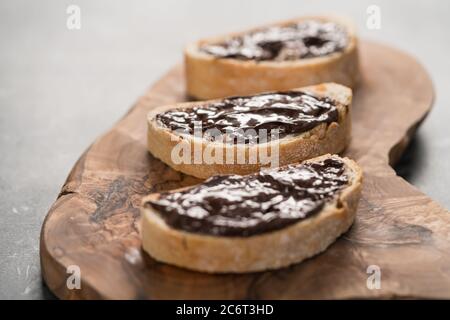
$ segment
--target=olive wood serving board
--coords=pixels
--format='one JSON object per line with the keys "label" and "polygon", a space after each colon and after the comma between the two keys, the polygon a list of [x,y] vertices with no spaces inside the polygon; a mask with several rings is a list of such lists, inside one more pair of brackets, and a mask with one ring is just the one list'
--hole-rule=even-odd
{"label": "olive wood serving board", "polygon": [[[344,155],[357,160],[364,170],[364,187],[355,223],[351,229],[323,253],[300,264],[274,271],[246,274],[213,275],[194,272],[157,262],[142,251],[138,230],[141,198],[148,193],[188,186],[201,181],[175,171],[150,155],[146,148],[146,113],[156,106],[186,100],[183,70],[177,66],[156,83],[111,130],[96,140],[80,158],[69,175],[56,201],[52,206],[42,227],[40,250],[42,273],[47,285],[58,297],[67,299],[279,299],[404,298],[450,298],[450,213],[397,175],[391,166],[399,159],[417,128],[432,107],[434,91],[429,76],[420,64],[405,53],[378,43],[362,41],[360,50],[363,81],[355,92],[353,107],[353,136],[351,144]],[[381,288],[370,290],[367,285],[367,267],[377,265],[381,272]],[[70,275],[66,269],[72,265],[79,266],[81,273],[81,289],[69,289],[66,282]]]}

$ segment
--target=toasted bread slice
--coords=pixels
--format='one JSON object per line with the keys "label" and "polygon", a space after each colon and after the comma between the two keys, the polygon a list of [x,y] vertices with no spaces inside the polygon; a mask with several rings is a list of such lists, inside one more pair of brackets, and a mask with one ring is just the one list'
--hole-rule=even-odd
{"label": "toasted bread slice", "polygon": [[[338,153],[344,150],[350,141],[351,131],[351,107],[352,93],[349,88],[333,83],[328,83],[291,90],[306,93],[319,98],[327,98],[335,103],[338,114],[337,121],[329,123],[321,123],[308,131],[283,137],[279,139],[257,144],[231,144],[208,140],[190,135],[182,135],[176,134],[157,120],[157,115],[173,109],[186,110],[198,106],[204,106],[221,100],[182,103],[155,108],[148,115],[148,150],[156,157],[160,159],[174,169],[199,178],[206,178],[218,174],[247,174],[258,171],[263,167],[270,166],[282,166],[287,164],[300,162],[304,160],[328,153]],[[217,155],[222,154],[222,161],[196,161],[196,154],[207,151]],[[180,146],[185,146],[185,152],[190,152],[185,162],[174,159],[174,152],[180,149]],[[232,159],[226,157],[230,154],[234,155]],[[256,162],[252,155],[258,155]],[[265,158],[259,154],[265,154],[269,156]],[[277,164],[273,161],[276,156]],[[243,155],[240,159],[238,155]]]}
{"label": "toasted bread slice", "polygon": [[[273,90],[282,90],[327,82],[336,82],[354,89],[359,78],[359,67],[356,35],[353,24],[342,18],[327,16],[310,16],[285,21],[252,29],[245,31],[202,40],[188,45],[185,49],[185,70],[188,95],[203,100],[235,95],[244,95]],[[227,40],[266,28],[271,27],[284,26],[305,21],[316,21],[325,23],[329,22],[334,23],[344,28],[348,37],[346,45],[344,49],[325,55],[284,61],[268,60],[260,61],[218,57],[201,49],[204,45],[222,43]]]}
{"label": "toasted bread slice", "polygon": [[[345,184],[328,199],[324,203],[320,210],[286,226],[275,230],[261,232],[248,236],[234,236],[214,235],[212,229],[206,229],[207,234],[187,231],[170,226],[155,207],[149,205],[149,201],[158,201],[162,194],[151,194],[143,199],[141,232],[143,249],[157,260],[166,263],[194,270],[215,273],[240,273],[260,271],[279,268],[298,263],[323,251],[343,233],[348,230],[353,222],[361,192],[362,172],[359,166],[353,161],[347,158],[341,158],[335,155],[325,155],[317,158],[308,160],[303,163],[320,163],[327,159],[337,159],[343,162],[344,173],[348,179]],[[247,190],[244,186],[241,190],[243,195],[254,190],[253,185]],[[225,193],[223,198],[228,200],[231,194]],[[188,190],[192,187],[169,192]],[[198,197],[196,192],[193,197]],[[225,176],[228,178],[237,176]]]}

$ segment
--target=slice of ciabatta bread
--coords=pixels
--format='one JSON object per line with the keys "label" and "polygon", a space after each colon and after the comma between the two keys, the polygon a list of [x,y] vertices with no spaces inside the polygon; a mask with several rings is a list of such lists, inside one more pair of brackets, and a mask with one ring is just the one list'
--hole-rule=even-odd
{"label": "slice of ciabatta bread", "polygon": [[[318,85],[294,89],[288,92],[299,93],[304,93],[320,100],[327,101],[334,105],[338,113],[334,121],[320,123],[304,132],[295,133],[265,142],[249,144],[239,143],[232,144],[218,141],[213,141],[190,134],[182,134],[176,133],[158,118],[172,111],[179,112],[192,110],[197,107],[207,107],[227,100],[214,100],[199,102],[180,103],[156,108],[148,114],[148,150],[156,157],[160,159],[174,169],[199,178],[206,178],[218,174],[247,174],[258,171],[263,167],[271,166],[276,167],[298,162],[328,153],[341,153],[349,143],[351,134],[351,106],[352,94],[351,89],[334,83],[326,83]],[[206,155],[215,155],[216,159],[206,161]],[[276,108],[269,116],[276,115]],[[183,155],[183,157],[178,157],[174,155]],[[233,155],[231,159],[229,155]]]}
{"label": "slice of ciabatta bread", "polygon": [[[302,261],[323,251],[353,224],[360,195],[362,182],[362,171],[354,161],[334,155],[326,155],[308,160],[301,164],[287,166],[283,168],[271,169],[247,176],[216,176],[199,185],[161,194],[151,194],[143,199],[141,213],[142,217],[141,232],[143,249],[158,261],[194,270],[215,273],[239,273],[260,271],[284,267]],[[320,202],[310,202],[304,199],[315,199]],[[304,189],[305,183],[310,187]]]}
{"label": "slice of ciabatta bread", "polygon": [[[359,67],[356,35],[352,23],[343,18],[328,16],[308,16],[276,23],[222,36],[202,40],[188,45],[184,50],[186,83],[188,94],[197,99],[211,99],[234,95],[244,95],[273,90],[281,90],[327,82],[334,82],[354,88],[359,80]],[[292,36],[283,31],[277,36],[280,28],[299,24],[302,34],[297,35],[300,40],[292,41]],[[284,39],[291,39],[290,44]],[[269,59],[263,55],[269,55]],[[305,58],[300,56],[306,54]]]}

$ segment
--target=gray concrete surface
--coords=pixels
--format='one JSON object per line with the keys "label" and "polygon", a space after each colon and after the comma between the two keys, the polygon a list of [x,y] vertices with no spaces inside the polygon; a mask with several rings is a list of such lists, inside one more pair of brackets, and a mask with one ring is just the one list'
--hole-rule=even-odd
{"label": "gray concrete surface", "polygon": [[[450,138],[449,134],[450,104],[450,40],[448,35],[450,7],[447,1],[247,1],[240,0],[144,1],[77,0],[66,1],[10,1],[0,0],[0,299],[40,299],[53,297],[41,280],[39,262],[39,234],[42,221],[74,162],[93,140],[119,119],[145,89],[173,65],[181,60],[181,50],[184,44],[197,38],[240,29],[266,22],[311,13],[334,13],[346,15],[355,21],[362,37],[382,41],[403,49],[418,58],[431,73],[437,92],[435,108],[424,124],[398,169],[403,176],[446,207],[450,209],[449,183]],[[68,30],[66,26],[66,9],[71,3],[81,7],[81,30]],[[366,9],[371,3],[381,7],[381,30],[369,30],[366,26]]]}

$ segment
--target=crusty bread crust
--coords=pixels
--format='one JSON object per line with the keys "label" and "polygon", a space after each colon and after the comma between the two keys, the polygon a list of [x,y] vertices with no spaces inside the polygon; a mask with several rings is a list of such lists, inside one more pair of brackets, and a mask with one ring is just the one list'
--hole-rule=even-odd
{"label": "crusty bread crust", "polygon": [[[188,108],[199,105],[199,102],[182,103],[156,108],[148,114],[148,149],[155,156],[176,170],[200,178],[206,178],[218,174],[247,174],[258,171],[266,164],[261,162],[251,163],[249,155],[262,153],[271,155],[272,150],[278,149],[279,166],[302,161],[311,158],[328,153],[339,153],[343,151],[350,141],[351,133],[351,106],[352,94],[351,89],[334,83],[327,83],[318,85],[295,89],[294,90],[306,92],[319,97],[329,97],[338,103],[339,120],[330,124],[321,124],[311,130],[301,134],[269,142],[250,146],[237,144],[232,145],[216,142],[211,142],[191,136],[181,136],[160,125],[155,119],[156,114],[175,108]],[[222,149],[223,163],[194,163],[194,150],[205,150],[208,146],[212,150]],[[191,154],[189,163],[174,163],[172,155],[172,151],[179,143],[190,144]],[[234,163],[226,163],[225,154],[234,154]],[[245,156],[245,162],[237,163],[237,152]],[[210,103],[218,100],[211,100],[203,103]]]}
{"label": "crusty bread crust", "polygon": [[[346,171],[352,179],[350,185],[343,190],[337,198],[328,204],[318,213],[283,229],[248,237],[229,237],[205,235],[187,232],[171,228],[164,221],[152,208],[141,207],[142,221],[141,229],[143,249],[158,261],[194,270],[213,273],[240,273],[260,271],[279,268],[298,263],[323,251],[343,233],[349,229],[354,220],[361,191],[362,179],[362,172],[359,166],[353,161],[347,158],[342,158],[346,165]],[[151,194],[143,199],[143,203],[149,200],[156,199],[159,194]],[[319,161],[331,155],[325,155],[308,161]]]}
{"label": "crusty bread crust", "polygon": [[216,43],[224,40],[232,36],[259,29],[260,27],[237,33],[233,33],[223,36],[201,40],[186,47],[184,52],[187,89],[189,95],[198,99],[211,99],[234,95],[243,95],[272,90],[281,90],[327,82],[336,82],[354,89],[359,79],[359,67],[357,41],[353,25],[345,19],[331,16],[308,16],[276,23],[267,26],[285,25],[291,23],[310,19],[335,22],[346,27],[349,37],[349,44],[343,51],[333,53],[327,56],[279,62],[275,61],[247,61],[225,58],[218,58],[199,50],[201,45],[207,43]]}

